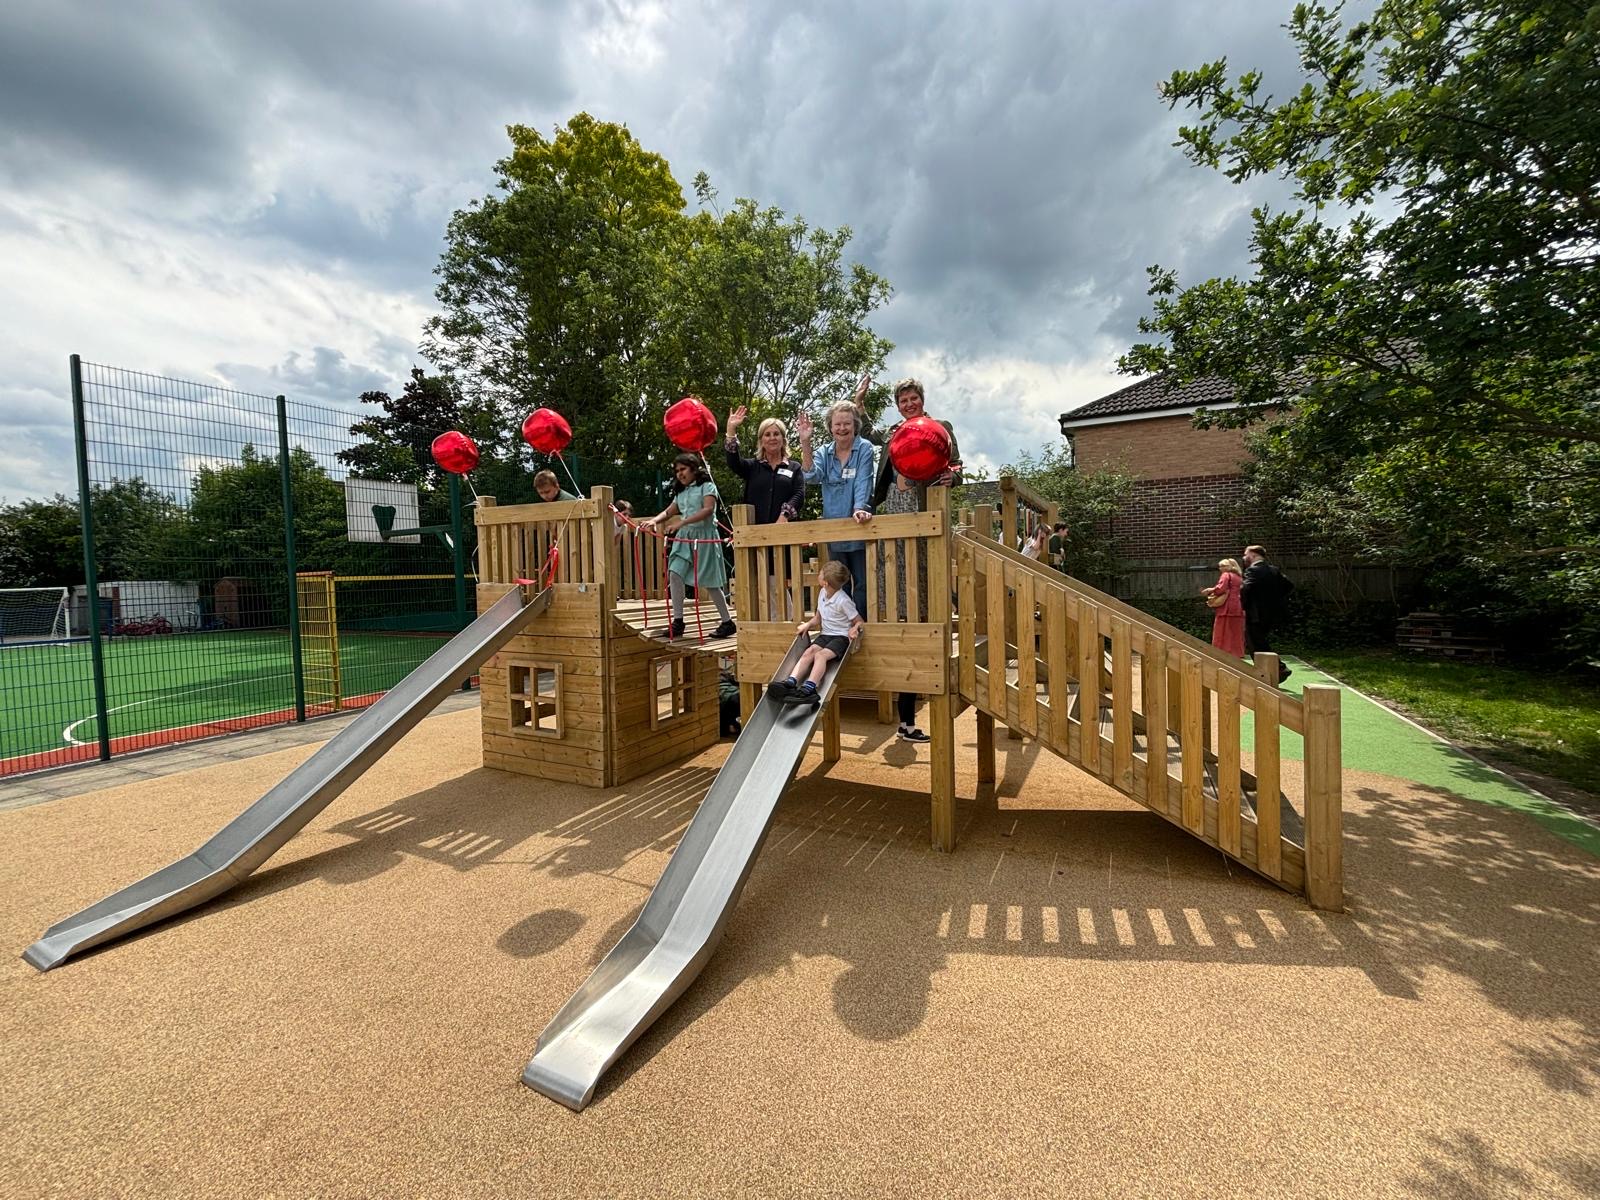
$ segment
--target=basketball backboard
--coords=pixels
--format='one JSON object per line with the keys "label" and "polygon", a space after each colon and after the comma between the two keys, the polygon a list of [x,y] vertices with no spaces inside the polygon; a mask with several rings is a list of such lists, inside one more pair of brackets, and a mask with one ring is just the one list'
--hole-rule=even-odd
{"label": "basketball backboard", "polygon": [[419,544],[422,538],[416,534],[400,535],[386,539],[382,537],[373,506],[382,506],[392,509],[393,519],[390,528],[415,529],[420,525],[417,489],[416,485],[351,477],[344,481],[348,540],[354,542],[381,542],[386,540],[392,543]]}

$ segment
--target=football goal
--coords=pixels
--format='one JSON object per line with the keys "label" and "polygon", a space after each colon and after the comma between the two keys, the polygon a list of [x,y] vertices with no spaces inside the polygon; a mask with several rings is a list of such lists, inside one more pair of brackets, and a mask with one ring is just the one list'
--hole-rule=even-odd
{"label": "football goal", "polygon": [[0,588],[0,644],[70,639],[72,635],[69,593],[66,587]]}

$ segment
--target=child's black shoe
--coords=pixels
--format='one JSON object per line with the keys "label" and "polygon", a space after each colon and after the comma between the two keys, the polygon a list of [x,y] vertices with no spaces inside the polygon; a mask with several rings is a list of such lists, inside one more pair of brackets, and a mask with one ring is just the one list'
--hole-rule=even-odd
{"label": "child's black shoe", "polygon": [[738,630],[735,621],[730,618],[721,622],[714,631],[711,636],[718,639],[734,636]]}
{"label": "child's black shoe", "polygon": [[791,679],[786,678],[769,683],[767,690],[767,695],[780,703],[784,703],[797,687]]}

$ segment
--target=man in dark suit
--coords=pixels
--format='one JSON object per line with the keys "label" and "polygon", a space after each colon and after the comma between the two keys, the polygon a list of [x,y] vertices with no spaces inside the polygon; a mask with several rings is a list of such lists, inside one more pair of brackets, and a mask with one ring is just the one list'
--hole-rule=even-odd
{"label": "man in dark suit", "polygon": [[[1246,648],[1253,658],[1257,653],[1272,652],[1271,637],[1274,628],[1283,617],[1289,593],[1293,586],[1277,567],[1267,561],[1265,548],[1257,543],[1245,548],[1242,556],[1245,567],[1241,592],[1241,600],[1245,614]],[[1283,682],[1293,672],[1280,663],[1278,683]]]}

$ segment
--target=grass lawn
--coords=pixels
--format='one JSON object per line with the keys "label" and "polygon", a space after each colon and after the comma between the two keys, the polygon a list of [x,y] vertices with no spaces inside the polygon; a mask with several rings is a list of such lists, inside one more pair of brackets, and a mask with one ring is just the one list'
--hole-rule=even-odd
{"label": "grass lawn", "polygon": [[1420,723],[1485,757],[1549,776],[1600,795],[1600,682],[1575,676],[1541,673],[1514,667],[1430,659],[1386,650],[1309,650],[1304,657],[1336,678],[1407,713]]}

